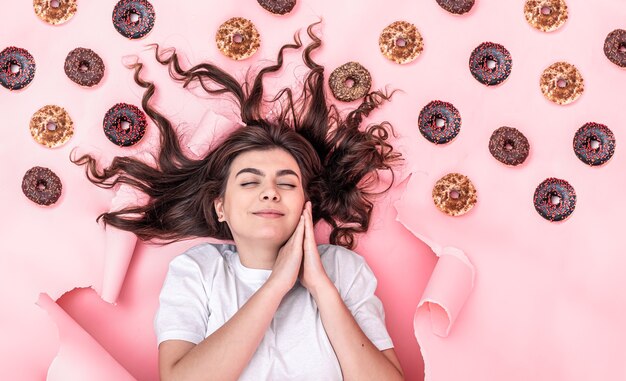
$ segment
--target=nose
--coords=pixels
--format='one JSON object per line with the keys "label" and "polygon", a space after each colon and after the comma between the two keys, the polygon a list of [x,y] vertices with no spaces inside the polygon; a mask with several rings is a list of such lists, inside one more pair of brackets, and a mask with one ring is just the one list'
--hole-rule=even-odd
{"label": "nose", "polygon": [[280,196],[275,186],[270,185],[266,187],[265,187],[261,193],[261,196],[262,200],[269,200],[276,201],[280,200]]}

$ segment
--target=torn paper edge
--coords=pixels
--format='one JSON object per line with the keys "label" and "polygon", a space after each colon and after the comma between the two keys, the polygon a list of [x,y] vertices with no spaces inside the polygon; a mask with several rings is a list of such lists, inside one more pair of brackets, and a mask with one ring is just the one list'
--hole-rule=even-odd
{"label": "torn paper edge", "polygon": [[[48,313],[50,317],[57,327],[59,334],[59,348],[55,357],[48,368],[46,381],[80,381],[88,379],[94,381],[106,380],[127,381],[137,381],[134,377],[120,364],[107,351],[46,293],[40,293],[36,304]],[[82,358],[71,358],[77,353],[81,353]],[[65,368],[63,363],[71,365],[73,369]],[[92,356],[85,356],[88,352]]]}

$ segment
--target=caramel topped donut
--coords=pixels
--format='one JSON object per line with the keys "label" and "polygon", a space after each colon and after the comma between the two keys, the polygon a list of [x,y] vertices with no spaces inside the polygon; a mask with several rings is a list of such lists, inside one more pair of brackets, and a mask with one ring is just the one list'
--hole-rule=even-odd
{"label": "caramel topped donut", "polygon": [[606,126],[602,124],[590,122],[583,125],[575,134],[573,141],[573,147],[577,157],[586,164],[593,166],[598,166],[604,164],[613,156],[615,149],[615,138],[613,132]]}
{"label": "caramel topped donut", "polygon": [[540,85],[543,95],[549,100],[560,105],[568,104],[578,99],[584,90],[584,84],[582,75],[574,65],[564,62],[556,62],[545,69],[540,78]]}
{"label": "caramel topped donut", "polygon": [[64,70],[67,76],[74,82],[82,86],[90,87],[98,84],[103,77],[105,68],[102,59],[93,50],[80,47],[74,49],[67,55],[64,66]]}
{"label": "caramel topped donut", "polygon": [[73,17],[77,9],[77,0],[34,0],[33,5],[35,13],[41,20],[52,25],[58,25],[66,22]]}
{"label": "caramel topped donut", "polygon": [[371,76],[368,70],[358,63],[356,62],[348,62],[333,70],[329,77],[329,86],[336,99],[346,102],[350,102],[365,97],[369,91],[371,86]]}
{"label": "caramel topped donut", "polygon": [[475,0],[436,0],[439,5],[445,10],[453,14],[458,14],[458,15],[466,13],[470,11],[474,4]]}
{"label": "caramel topped donut", "polygon": [[477,193],[474,186],[468,177],[458,173],[449,173],[437,181],[432,191],[432,197],[435,204],[439,210],[451,216],[459,216],[464,214],[473,208],[477,201]]}
{"label": "caramel topped donut", "polygon": [[604,48],[604,52],[606,57],[614,64],[623,68],[626,67],[626,30],[620,29],[616,29],[609,33],[605,39]]}
{"label": "caramel topped donut", "polygon": [[536,211],[544,218],[550,221],[561,221],[567,219],[575,209],[576,201],[576,193],[573,187],[567,181],[556,178],[548,178],[538,185],[533,196],[533,201]]}
{"label": "caramel topped donut", "polygon": [[30,132],[34,139],[40,144],[50,148],[56,147],[64,144],[74,135],[73,122],[66,110],[61,107],[54,105],[46,105],[34,113],[30,121]]}
{"label": "caramel topped donut", "polygon": [[251,56],[256,52],[260,45],[260,36],[255,26],[250,20],[239,17],[233,17],[222,24],[219,28],[216,34],[216,41],[218,49],[225,55],[230,58],[237,60],[242,60]]}
{"label": "caramel topped donut", "polygon": [[58,200],[62,192],[62,185],[60,179],[53,171],[48,168],[36,166],[28,170],[24,175],[21,187],[24,194],[27,198],[39,205],[43,205],[45,206],[53,204]]}
{"label": "caramel topped donut", "polygon": [[564,0],[527,0],[524,7],[524,12],[527,22],[534,28],[546,32],[550,32],[558,29],[565,23],[568,18],[567,6]]}
{"label": "caramel topped donut", "polygon": [[507,165],[516,166],[523,163],[529,154],[530,145],[526,137],[517,129],[504,126],[497,129],[493,132],[489,142],[489,150],[493,157],[499,161]]}
{"label": "caramel topped donut", "polygon": [[275,14],[282,15],[286,14],[292,11],[296,3],[296,0],[257,0],[258,3],[265,9],[270,12]]}
{"label": "caramel topped donut", "polygon": [[379,38],[379,46],[382,53],[385,57],[399,64],[404,64],[412,61],[423,51],[423,40],[421,35],[414,24],[404,21],[396,21],[386,27],[382,32]]}
{"label": "caramel topped donut", "polygon": [[19,90],[26,87],[34,78],[36,67],[34,59],[30,53],[26,50],[18,47],[10,46],[0,52],[0,85],[10,90]]}

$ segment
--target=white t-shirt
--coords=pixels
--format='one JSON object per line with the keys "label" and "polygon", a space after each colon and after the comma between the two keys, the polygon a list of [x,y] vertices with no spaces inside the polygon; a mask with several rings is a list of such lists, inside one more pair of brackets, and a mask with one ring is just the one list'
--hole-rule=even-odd
{"label": "white t-shirt", "polygon": [[[160,306],[153,321],[158,343],[172,339],[184,340],[197,344],[214,332],[233,316],[246,301],[261,287],[271,274],[271,270],[246,268],[242,265],[234,245],[205,243],[194,247],[172,260],[160,294]],[[325,331],[315,301],[306,288],[298,282],[283,298],[261,342],[239,380],[342,380],[342,375],[339,363]],[[363,258],[352,251],[336,245],[319,245],[318,249],[326,272],[339,291],[344,302],[365,334],[379,350],[392,348],[393,344],[385,326],[383,304],[374,294],[377,284],[377,280]]]}

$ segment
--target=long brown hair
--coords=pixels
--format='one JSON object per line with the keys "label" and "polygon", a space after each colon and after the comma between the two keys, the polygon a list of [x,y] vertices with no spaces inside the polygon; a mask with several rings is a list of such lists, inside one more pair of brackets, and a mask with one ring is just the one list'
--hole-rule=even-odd
{"label": "long brown hair", "polygon": [[[181,67],[175,49],[162,50],[155,44],[155,59],[167,67],[171,77],[185,86],[196,82],[209,94],[232,96],[239,107],[245,127],[238,128],[202,158],[191,158],[185,155],[178,136],[170,121],[152,107],[149,102],[155,91],[155,85],[139,77],[143,66],[140,62],[133,65],[135,83],[146,89],[142,101],[143,110],[160,130],[160,144],[154,167],[133,157],[116,156],[109,166],[99,172],[95,158],[89,155],[69,159],[77,165],[85,165],[87,177],[96,185],[107,189],[121,183],[132,186],[149,196],[149,203],[100,214],[97,220],[134,233],[142,240],[160,239],[169,242],[196,237],[212,237],[218,239],[233,239],[227,225],[218,221],[212,202],[218,197],[223,197],[231,163],[238,154],[251,150],[282,148],[292,155],[301,169],[305,194],[312,202],[314,223],[322,219],[332,226],[329,242],[351,248],[356,244],[354,235],[368,230],[374,197],[389,190],[394,181],[392,166],[403,158],[387,141],[392,127],[387,121],[360,129],[363,118],[393,94],[377,91],[367,94],[360,105],[343,117],[335,106],[327,104],[324,88],[324,67],[311,60],[311,53],[321,45],[321,41],[313,32],[314,23],[306,29],[312,42],[304,48],[302,58],[309,70],[304,79],[302,90],[297,99],[289,87],[282,90],[269,102],[281,105],[280,112],[270,120],[264,113],[263,78],[265,74],[278,71],[282,66],[285,49],[298,49],[303,46],[298,33],[294,34],[294,42],[281,46],[275,64],[262,68],[250,82],[239,83],[234,77],[211,63],[200,63],[186,70]],[[375,193],[379,170],[391,170],[392,177],[388,187],[381,192]]]}

